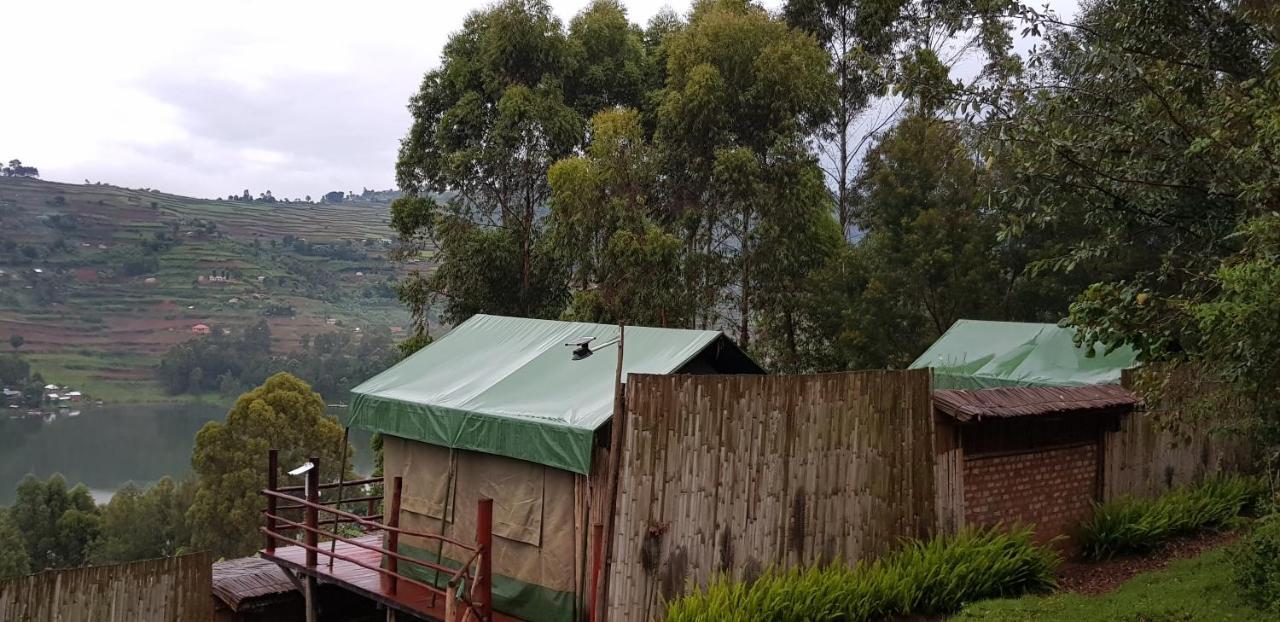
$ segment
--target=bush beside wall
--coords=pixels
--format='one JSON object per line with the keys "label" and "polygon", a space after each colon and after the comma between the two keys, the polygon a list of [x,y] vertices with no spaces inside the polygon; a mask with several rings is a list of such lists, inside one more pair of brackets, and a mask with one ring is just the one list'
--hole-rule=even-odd
{"label": "bush beside wall", "polygon": [[1280,514],[1273,514],[1258,522],[1255,528],[1231,550],[1231,559],[1235,583],[1243,594],[1254,606],[1269,613],[1280,614]]}
{"label": "bush beside wall", "polygon": [[1053,569],[1059,561],[1056,552],[1034,545],[1031,529],[1019,528],[1009,531],[994,529],[968,530],[954,536],[943,536],[927,541],[911,541],[899,552],[873,562],[858,564],[852,567],[831,566],[770,572],[750,584],[718,577],[706,588],[669,603],[666,614],[668,622],[840,620],[852,621],[875,620],[898,615],[932,615],[956,611],[969,601],[1047,591],[1054,586]]}
{"label": "bush beside wall", "polygon": [[1145,500],[1126,498],[1099,505],[1095,509],[1093,517],[1082,526],[1079,540],[1082,555],[1089,560],[1107,559],[1115,556],[1150,552],[1175,537],[1225,529],[1238,517],[1254,509],[1267,490],[1265,484],[1259,479],[1245,476],[1233,475],[1208,480],[1200,484],[1179,488],[1155,499]]}

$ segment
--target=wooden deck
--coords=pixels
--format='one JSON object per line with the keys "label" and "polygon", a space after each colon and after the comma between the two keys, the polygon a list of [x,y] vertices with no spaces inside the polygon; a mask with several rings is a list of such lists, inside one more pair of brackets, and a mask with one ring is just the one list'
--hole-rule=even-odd
{"label": "wooden deck", "polygon": [[[259,555],[263,558],[274,562],[302,576],[314,576],[321,584],[331,584],[361,595],[385,606],[420,619],[443,622],[445,618],[444,597],[430,593],[419,587],[401,581],[398,586],[397,593],[393,595],[383,591],[380,573],[340,559],[334,559],[331,571],[328,564],[329,558],[323,555],[314,568],[306,567],[306,550],[298,546],[278,547],[273,555],[261,550]],[[343,542],[337,542],[336,553],[373,566],[381,566],[381,556],[378,552]],[[381,544],[383,536],[375,534],[361,537],[355,540],[376,546]],[[495,612],[493,616],[494,622],[519,622],[519,619]],[[320,546],[327,550],[330,544],[326,542]],[[407,563],[401,562],[402,567]]]}

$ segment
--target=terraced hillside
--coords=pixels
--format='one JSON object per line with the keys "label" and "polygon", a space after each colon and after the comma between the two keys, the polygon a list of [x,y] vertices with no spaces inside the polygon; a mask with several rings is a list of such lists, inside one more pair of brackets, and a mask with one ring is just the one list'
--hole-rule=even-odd
{"label": "terraced hillside", "polygon": [[7,349],[10,334],[22,337],[21,351],[48,381],[76,385],[96,397],[112,401],[154,401],[168,399],[154,380],[154,368],[168,347],[193,337],[200,324],[234,334],[264,318],[269,322],[274,350],[287,352],[297,348],[302,335],[339,330],[401,331],[409,317],[395,299],[390,283],[407,267],[387,260],[393,234],[388,225],[388,204],[357,201],[335,204],[213,201],[104,185],[66,184],[23,178],[0,178],[0,349]]}

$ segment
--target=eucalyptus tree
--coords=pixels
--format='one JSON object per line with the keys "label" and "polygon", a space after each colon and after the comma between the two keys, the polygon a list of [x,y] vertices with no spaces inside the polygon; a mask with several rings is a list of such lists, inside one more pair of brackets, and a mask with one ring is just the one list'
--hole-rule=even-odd
{"label": "eucalyptus tree", "polygon": [[664,199],[660,217],[675,223],[687,247],[685,287],[692,297],[689,316],[694,326],[736,325],[738,341],[750,347],[754,315],[769,312],[778,299],[756,296],[762,291],[783,291],[821,259],[809,256],[828,247],[823,241],[838,233],[832,221],[816,158],[806,148],[807,137],[829,118],[835,95],[826,53],[813,38],[797,31],[756,4],[735,0],[696,3],[684,27],[666,36],[667,74],[657,109],[655,142],[663,161]]}
{"label": "eucalyptus tree", "polygon": [[568,298],[563,270],[545,242],[545,222],[551,191],[547,173],[552,163],[573,154],[584,142],[587,117],[600,107],[637,104],[642,93],[644,49],[640,30],[628,21],[620,5],[610,0],[597,1],[574,19],[568,32],[543,0],[507,0],[471,14],[444,47],[440,67],[427,73],[409,106],[414,121],[401,145],[396,178],[406,195],[394,203],[392,223],[404,243],[402,255],[430,252],[437,268],[430,276],[416,272],[400,284],[399,294],[415,315],[415,343],[422,343],[432,303],[443,299],[443,320],[457,322],[478,311],[540,318],[558,316]]}
{"label": "eucalyptus tree", "polygon": [[963,88],[951,74],[951,67],[979,52],[984,64],[974,82],[992,79],[998,81],[1021,70],[1018,57],[1010,53],[1013,19],[1026,12],[1016,0],[788,0],[782,7],[787,22],[815,37],[830,54],[837,95],[833,115],[815,134],[814,150],[820,155],[833,196],[835,214],[847,239],[856,234],[857,204],[856,180],[865,150],[904,113],[939,110],[955,102]]}
{"label": "eucalyptus tree", "polygon": [[659,163],[655,147],[645,137],[640,113],[630,108],[614,108],[594,115],[591,125],[591,141],[582,156],[561,160],[550,169],[550,181],[552,188],[549,243],[566,268],[572,295],[564,316],[568,319],[662,326],[687,325],[685,297],[680,291],[684,257],[682,240],[661,226],[654,201]]}

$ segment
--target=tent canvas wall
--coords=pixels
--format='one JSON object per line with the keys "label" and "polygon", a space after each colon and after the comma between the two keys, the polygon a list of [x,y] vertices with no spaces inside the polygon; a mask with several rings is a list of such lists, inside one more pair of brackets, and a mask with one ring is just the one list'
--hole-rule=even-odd
{"label": "tent canvas wall", "polygon": [[[476,315],[416,354],[354,388],[349,426],[383,434],[385,477],[403,476],[401,526],[467,540],[474,534],[474,506],[481,497],[494,498],[494,597],[497,610],[531,620],[570,620],[583,604],[587,590],[587,533],[598,518],[613,401],[619,327],[607,325]],[[626,327],[623,374],[762,373],[762,369],[719,331]],[[458,560],[459,553],[406,539],[400,543],[404,554],[430,559]],[[593,355],[575,359],[572,345],[589,338]],[[423,569],[420,580],[444,580]]]}
{"label": "tent canvas wall", "polygon": [[910,369],[933,368],[934,389],[978,389],[998,387],[1079,386],[1098,384],[1119,384],[1122,370],[1136,365],[1136,352],[1127,345],[1108,353],[1099,345],[1091,351],[1074,345],[1074,328],[1052,324],[959,320],[926,351],[910,365]]}

